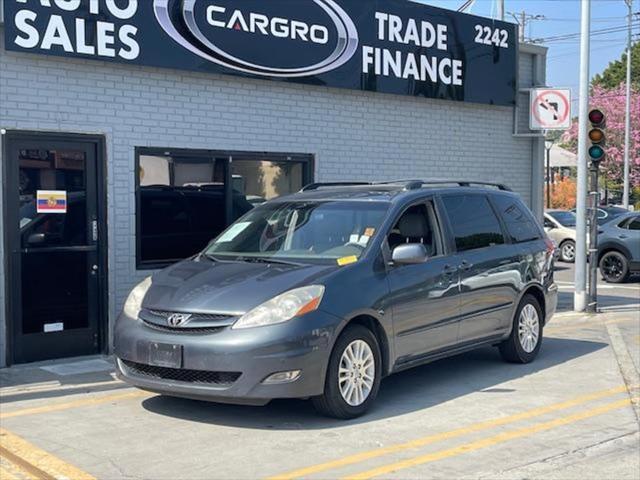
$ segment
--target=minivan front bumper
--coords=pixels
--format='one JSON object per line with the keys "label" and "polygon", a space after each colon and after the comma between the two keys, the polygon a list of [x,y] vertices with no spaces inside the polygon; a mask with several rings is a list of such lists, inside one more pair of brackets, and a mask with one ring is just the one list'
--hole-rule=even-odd
{"label": "minivan front bumper", "polygon": [[[117,359],[117,375],[124,381],[142,389],[167,395],[229,403],[262,405],[275,398],[305,398],[319,395],[323,392],[325,375],[331,351],[341,320],[328,313],[317,310],[302,317],[277,325],[257,328],[233,330],[229,327],[216,332],[201,334],[172,331],[163,331],[150,327],[140,320],[131,318],[122,313],[118,319],[115,331],[115,352]],[[180,368],[153,365],[151,352],[154,345],[176,347],[181,353]],[[299,376],[295,380],[282,383],[264,384],[264,380],[275,373],[299,371]]]}

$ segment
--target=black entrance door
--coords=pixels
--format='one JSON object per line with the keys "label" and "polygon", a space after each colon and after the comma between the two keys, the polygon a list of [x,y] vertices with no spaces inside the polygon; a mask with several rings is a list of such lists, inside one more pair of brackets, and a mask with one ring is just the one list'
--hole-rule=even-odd
{"label": "black entrance door", "polygon": [[100,352],[102,271],[100,241],[102,224],[98,202],[98,143],[94,141],[15,134],[8,135],[5,152],[7,161],[6,177],[7,233],[9,256],[9,318],[11,335],[10,354],[13,363],[18,363],[90,354]]}

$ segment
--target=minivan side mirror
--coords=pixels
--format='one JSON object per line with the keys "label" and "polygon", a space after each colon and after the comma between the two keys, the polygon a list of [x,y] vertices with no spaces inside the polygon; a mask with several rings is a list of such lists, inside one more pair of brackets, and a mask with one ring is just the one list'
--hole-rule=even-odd
{"label": "minivan side mirror", "polygon": [[428,253],[426,248],[423,244],[415,243],[410,243],[408,244],[403,244],[395,247],[392,253],[392,263],[399,265],[423,264],[428,258]]}
{"label": "minivan side mirror", "polygon": [[27,244],[30,246],[42,245],[46,243],[46,234],[44,233],[35,233],[30,235],[29,235],[27,239]]}

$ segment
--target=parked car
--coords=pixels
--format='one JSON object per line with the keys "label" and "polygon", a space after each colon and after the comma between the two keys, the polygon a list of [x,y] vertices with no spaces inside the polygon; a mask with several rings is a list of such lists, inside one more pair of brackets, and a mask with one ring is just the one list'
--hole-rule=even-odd
{"label": "parked car", "polygon": [[559,259],[564,262],[571,263],[575,262],[576,236],[576,219],[575,214],[569,211],[557,210],[548,210],[544,216],[544,228],[547,234],[555,243],[558,247],[559,251]]}
{"label": "parked car", "polygon": [[115,325],[115,347],[118,377],[139,388],[167,395],[224,402],[262,405],[275,398],[311,398],[318,411],[337,418],[354,418],[366,412],[375,400],[383,376],[479,347],[497,346],[506,362],[531,363],[540,351],[544,327],[557,309],[557,290],[553,276],[553,244],[519,197],[503,188],[479,188],[467,182],[434,183],[415,181],[383,184],[331,186],[315,184],[294,195],[272,200],[248,212],[198,255],[150,276],[132,290]]}
{"label": "parked car", "polygon": [[627,213],[599,228],[598,245],[599,266],[602,277],[608,282],[617,283],[625,282],[631,274],[640,272],[640,213]]}
{"label": "parked car", "polygon": [[[609,206],[598,207],[598,217],[597,221],[598,225],[603,225],[625,214],[629,213],[629,211],[621,207]],[[576,208],[571,211],[575,214]]]}

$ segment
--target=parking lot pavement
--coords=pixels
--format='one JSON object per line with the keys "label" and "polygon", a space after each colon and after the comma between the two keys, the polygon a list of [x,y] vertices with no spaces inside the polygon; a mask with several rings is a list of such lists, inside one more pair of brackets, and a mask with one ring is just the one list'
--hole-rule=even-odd
{"label": "parking lot pavement", "polygon": [[[29,478],[169,479],[322,478],[550,478],[565,479],[640,478],[640,437],[639,431],[640,305],[637,296],[600,315],[589,316],[560,313],[547,328],[540,357],[531,366],[504,364],[494,349],[484,349],[400,373],[384,380],[376,406],[367,417],[345,422],[318,417],[307,401],[275,401],[265,407],[245,407],[213,404],[163,397],[132,389],[115,379],[106,360],[84,360],[53,363],[0,370],[0,479]],[[633,298],[623,290],[611,290],[611,298]]]}

